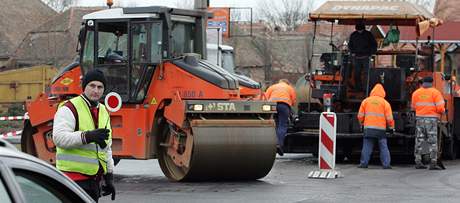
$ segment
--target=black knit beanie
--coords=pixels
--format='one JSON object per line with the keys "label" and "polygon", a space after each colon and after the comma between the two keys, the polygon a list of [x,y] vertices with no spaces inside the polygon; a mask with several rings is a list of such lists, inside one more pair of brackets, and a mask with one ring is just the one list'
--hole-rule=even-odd
{"label": "black knit beanie", "polygon": [[84,76],[82,80],[82,86],[83,90],[85,89],[86,85],[92,81],[98,81],[103,83],[104,87],[106,87],[106,79],[103,72],[99,70],[95,69],[91,69],[93,70],[88,71]]}

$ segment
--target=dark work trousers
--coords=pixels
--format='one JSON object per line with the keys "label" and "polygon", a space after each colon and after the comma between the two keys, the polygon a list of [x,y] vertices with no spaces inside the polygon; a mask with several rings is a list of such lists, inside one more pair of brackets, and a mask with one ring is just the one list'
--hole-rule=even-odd
{"label": "dark work trousers", "polygon": [[[435,165],[437,164],[438,150],[438,138],[437,140],[438,131],[437,127],[438,119],[436,118],[422,117],[416,117],[416,135],[414,151],[415,159],[415,163],[418,165],[423,165],[422,160],[423,152],[425,151],[429,153],[431,161],[431,164]],[[426,147],[427,149],[423,149]]]}
{"label": "dark work trousers", "polygon": [[[360,91],[365,91],[366,89],[365,87],[363,90],[363,82],[361,81],[364,81],[364,85],[367,85],[367,81],[368,79],[367,77],[369,69],[369,65],[370,61],[369,62],[369,57],[365,56],[355,56],[354,58],[353,56],[354,74],[355,90]],[[363,74],[364,71],[364,78],[362,78]]]}
{"label": "dark work trousers", "polygon": [[389,167],[391,163],[391,159],[389,150],[387,145],[387,141],[386,132],[383,130],[369,129],[365,129],[364,131],[363,144],[361,155],[360,164],[362,166],[367,166],[371,157],[373,150],[374,142],[378,140],[380,155],[380,159],[383,166],[384,167]]}
{"label": "dark work trousers", "polygon": [[285,103],[281,102],[278,102],[277,105],[277,116],[275,117],[276,121],[276,132],[278,140],[278,143],[281,149],[284,145],[284,139],[286,135],[287,132],[289,119],[290,113],[291,110],[289,105]]}
{"label": "dark work trousers", "polygon": [[75,181],[84,191],[94,199],[97,203],[100,196],[100,178],[92,178],[90,179],[79,181]]}

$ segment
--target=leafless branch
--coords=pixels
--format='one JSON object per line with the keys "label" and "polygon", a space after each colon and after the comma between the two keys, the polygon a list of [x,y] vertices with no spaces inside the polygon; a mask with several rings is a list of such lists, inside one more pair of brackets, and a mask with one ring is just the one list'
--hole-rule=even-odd
{"label": "leafless branch", "polygon": [[264,0],[259,0],[259,6],[258,14],[259,18],[267,23],[269,27],[273,28],[277,27],[288,31],[292,31],[299,27],[300,25],[305,23],[308,19],[308,13],[312,8],[313,4],[313,0]]}
{"label": "leafless branch", "polygon": [[194,7],[194,1],[192,0],[176,0],[176,3],[175,4],[177,8],[186,9],[193,9]]}
{"label": "leafless branch", "polygon": [[62,12],[64,11],[76,3],[77,3],[77,0],[42,0],[43,2],[58,12]]}

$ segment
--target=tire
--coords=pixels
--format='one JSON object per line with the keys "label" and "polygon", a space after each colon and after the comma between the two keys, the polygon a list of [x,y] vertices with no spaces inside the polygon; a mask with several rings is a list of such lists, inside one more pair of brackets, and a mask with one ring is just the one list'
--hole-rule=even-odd
{"label": "tire", "polygon": [[25,120],[24,123],[24,128],[21,137],[21,151],[32,155],[34,156],[38,156],[37,155],[35,144],[33,138],[33,133],[34,135],[37,131],[36,128],[32,127],[30,120]]}
{"label": "tire", "polygon": [[318,152],[312,152],[313,157],[318,158]]}
{"label": "tire", "polygon": [[343,154],[336,154],[336,157],[335,162],[338,163],[343,163],[345,160],[345,156],[346,158],[345,154],[341,153]]}
{"label": "tire", "polygon": [[113,158],[114,162],[114,166],[117,166],[121,160],[120,158]]}

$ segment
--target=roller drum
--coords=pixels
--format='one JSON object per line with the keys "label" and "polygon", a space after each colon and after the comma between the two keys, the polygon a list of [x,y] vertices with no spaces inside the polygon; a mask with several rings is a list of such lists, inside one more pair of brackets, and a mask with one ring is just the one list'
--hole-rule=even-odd
{"label": "roller drum", "polygon": [[162,169],[169,178],[176,181],[231,180],[253,180],[262,178],[268,174],[272,167],[275,159],[276,147],[276,140],[275,129],[273,120],[192,120],[190,124],[193,136],[193,148],[190,157],[190,162],[189,167],[180,167],[176,165],[171,161],[171,157],[166,153],[160,156],[160,164],[163,165]]}

